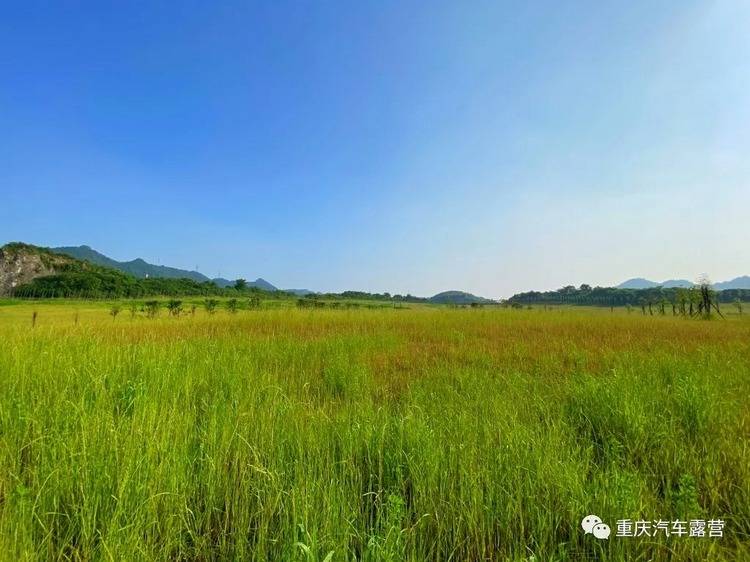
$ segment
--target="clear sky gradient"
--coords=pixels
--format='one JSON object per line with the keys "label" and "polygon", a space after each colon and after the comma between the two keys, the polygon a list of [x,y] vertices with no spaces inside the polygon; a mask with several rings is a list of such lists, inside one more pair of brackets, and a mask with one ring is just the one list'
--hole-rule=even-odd
{"label": "clear sky gradient", "polygon": [[5,2],[0,19],[0,242],[20,240],[43,245],[88,245],[119,260],[136,258],[232,278],[261,276],[280,287],[338,291],[352,289],[425,295],[456,288],[491,297],[581,283],[611,285],[633,276],[694,279],[704,271],[716,281],[750,273],[750,7],[747,1],[416,2],[400,0],[369,2]]}

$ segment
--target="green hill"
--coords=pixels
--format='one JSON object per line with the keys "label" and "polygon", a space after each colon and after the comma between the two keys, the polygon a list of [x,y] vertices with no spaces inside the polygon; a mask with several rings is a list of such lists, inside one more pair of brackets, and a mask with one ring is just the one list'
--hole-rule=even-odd
{"label": "green hill", "polygon": [[73,247],[62,247],[50,248],[53,252],[66,255],[98,265],[118,270],[138,278],[147,278],[156,277],[160,278],[189,279],[199,282],[205,282],[211,280],[199,272],[151,264],[140,258],[124,262],[120,262],[100,253],[86,245]]}
{"label": "green hill", "polygon": [[[234,281],[222,278],[210,279],[206,276],[196,271],[151,264],[140,258],[129,261],[121,262],[108,257],[86,245],[69,247],[58,247],[50,249],[54,252],[120,271],[141,279],[150,278],[188,279],[201,283],[212,281],[219,287],[226,288],[234,285]],[[253,281],[248,281],[247,286],[266,291],[277,291],[276,287],[261,277]]]}
{"label": "green hill", "polygon": [[460,291],[444,291],[429,298],[429,302],[437,304],[455,304],[459,305],[466,304],[490,304],[494,302],[490,299],[476,296],[472,294]]}
{"label": "green hill", "polygon": [[120,270],[73,257],[50,249],[21,243],[11,243],[0,248],[0,294],[23,298],[127,298],[163,295],[168,296],[211,295],[240,296],[260,289],[249,287],[244,291],[218,287],[208,279],[202,282],[187,278],[152,277],[140,278]]}

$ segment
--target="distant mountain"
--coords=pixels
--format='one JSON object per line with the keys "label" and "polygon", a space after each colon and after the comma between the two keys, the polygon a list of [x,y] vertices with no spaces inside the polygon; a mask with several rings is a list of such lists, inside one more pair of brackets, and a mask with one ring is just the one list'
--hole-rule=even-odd
{"label": "distant mountain", "polygon": [[466,304],[479,303],[477,304],[493,303],[494,301],[468,293],[460,291],[444,291],[429,298],[429,302],[437,304]]}
{"label": "distant mountain", "polygon": [[218,278],[213,278],[212,281],[215,284],[219,287],[224,288],[234,285],[234,281],[229,280],[224,278],[216,277]]}
{"label": "distant mountain", "polygon": [[84,245],[76,247],[62,247],[50,248],[53,252],[70,256],[74,258],[121,271],[139,278],[153,277],[162,278],[185,278],[200,282],[210,281],[208,277],[198,272],[151,264],[140,258],[125,262],[116,261],[94,250],[88,246]]}
{"label": "distant mountain", "polygon": [[[53,252],[124,272],[139,278],[153,277],[158,278],[185,278],[200,282],[212,281],[218,286],[224,288],[234,285],[234,281],[222,278],[216,278],[212,280],[197,271],[187,270],[151,264],[140,258],[124,262],[119,262],[100,253],[86,245],[72,247],[64,247],[50,248]],[[256,281],[246,283],[250,287],[255,287],[268,291],[277,291],[276,287],[259,277]]]}
{"label": "distant mountain", "polygon": [[667,280],[659,284],[661,286],[665,288],[689,288],[695,285],[691,281],[683,279],[675,279],[673,280]]}
{"label": "distant mountain", "polygon": [[[279,289],[273,285],[262,278],[259,278],[254,281],[247,281],[247,287],[255,287],[267,291],[276,291]],[[230,280],[223,278],[215,278],[210,280],[219,287],[223,288],[230,287],[234,286],[236,280]]]}
{"label": "distant mountain", "polygon": [[293,294],[297,296],[303,297],[313,293],[315,292],[307,289],[285,289],[282,291]]}
{"label": "distant mountain", "polygon": [[663,282],[656,282],[641,278],[634,278],[626,281],[617,286],[617,288],[624,289],[645,289],[658,287],[660,286],[666,288],[688,288],[694,285],[691,281],[683,279],[677,279],[667,280]]}
{"label": "distant mountain", "polygon": [[[617,288],[624,289],[645,289],[658,287],[671,288],[687,288],[695,286],[693,282],[683,279],[667,280],[661,283],[641,278],[634,278],[626,281],[617,286]],[[717,290],[742,289],[750,289],[750,276],[741,276],[729,281],[713,283],[713,288]]]}
{"label": "distant mountain", "polygon": [[[640,277],[636,277],[620,283],[617,287],[619,289],[652,289],[655,287],[663,287],[666,289],[672,289],[676,287],[691,288],[696,284],[686,279],[670,279],[659,283]],[[730,289],[750,289],[750,276],[744,275],[741,277],[736,277],[732,280],[715,283],[711,286],[718,291],[724,291]]]}
{"label": "distant mountain", "polygon": [[279,289],[267,281],[261,278],[259,278],[254,281],[246,283],[251,287],[256,287],[263,290],[268,291],[276,291]]}
{"label": "distant mountain", "polygon": [[750,289],[750,276],[743,276],[735,278],[729,281],[714,283],[713,286],[716,290],[741,289]]}
{"label": "distant mountain", "polygon": [[643,289],[657,287],[658,283],[642,278],[632,278],[618,285],[617,288],[624,289]]}

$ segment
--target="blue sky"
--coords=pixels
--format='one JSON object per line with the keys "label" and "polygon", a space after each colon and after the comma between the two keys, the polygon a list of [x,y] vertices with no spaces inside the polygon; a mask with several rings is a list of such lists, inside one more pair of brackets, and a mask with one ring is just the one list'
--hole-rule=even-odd
{"label": "blue sky", "polygon": [[156,263],[197,269],[210,276],[265,278],[281,287],[323,290],[357,289],[425,295],[457,288],[493,297],[569,284],[615,284],[631,276],[695,278],[706,271],[715,281],[750,273],[750,4],[744,1],[518,2],[400,2],[5,2],[0,28],[0,241],[21,240],[44,245],[87,244],[118,260],[140,257]]}

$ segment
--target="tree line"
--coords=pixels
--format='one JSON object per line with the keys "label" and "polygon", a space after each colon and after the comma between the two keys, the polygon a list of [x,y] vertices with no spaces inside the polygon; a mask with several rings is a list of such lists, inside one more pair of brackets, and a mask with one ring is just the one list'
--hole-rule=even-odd
{"label": "tree line", "polygon": [[252,294],[263,294],[264,298],[281,298],[285,293],[272,293],[253,287],[248,287],[244,280],[238,280],[235,286],[223,288],[210,281],[200,282],[185,278],[137,278],[117,270],[86,264],[85,268],[73,263],[54,275],[36,278],[29,283],[16,287],[11,296],[18,298],[138,298],[153,296],[221,296],[228,297]]}
{"label": "tree line", "polygon": [[[661,306],[689,306],[690,301],[697,302],[700,290],[699,286],[691,288],[668,288],[658,287],[643,289],[626,289],[607,287],[594,287],[584,284],[579,287],[567,286],[557,290],[544,292],[532,291],[517,294],[508,299],[508,303],[531,304],[609,306]],[[750,302],[750,290],[744,289],[732,289],[715,292],[716,298],[720,303]]]}

